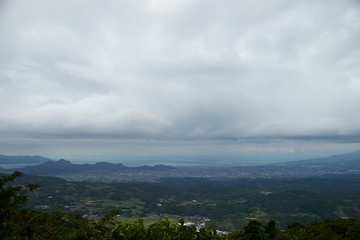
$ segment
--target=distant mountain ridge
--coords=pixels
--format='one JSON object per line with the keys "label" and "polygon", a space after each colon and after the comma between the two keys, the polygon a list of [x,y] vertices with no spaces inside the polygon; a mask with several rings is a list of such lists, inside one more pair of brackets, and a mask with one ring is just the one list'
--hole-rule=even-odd
{"label": "distant mountain ridge", "polygon": [[289,165],[287,166],[294,165],[299,165],[304,164],[306,165],[311,164],[315,164],[338,165],[342,165],[347,164],[345,165],[354,164],[359,165],[360,163],[360,150],[349,153],[333,155],[328,157],[312,159],[301,160],[281,163],[277,164],[279,165]]}
{"label": "distant mountain ridge", "polygon": [[50,161],[52,160],[41,156],[36,155],[34,156],[27,155],[23,156],[12,156],[0,155],[0,164],[29,164],[40,163],[48,161]]}
{"label": "distant mountain ridge", "polygon": [[[49,175],[71,173],[83,173],[97,171],[117,172],[122,171],[151,171],[155,172],[164,171],[173,171],[177,169],[174,167],[163,165],[147,166],[131,167],[127,167],[120,163],[98,162],[94,164],[74,164],[67,160],[62,159],[57,161],[47,161],[38,165],[34,166],[28,166],[21,168],[15,170],[20,171],[26,174],[37,175]],[[8,172],[14,169],[6,169]]]}
{"label": "distant mountain ridge", "polygon": [[355,151],[350,153],[334,155],[327,157],[315,159],[301,160],[282,163],[275,164],[271,165],[275,167],[289,168],[296,169],[304,171],[308,169],[312,169],[327,170],[342,172],[360,172],[360,151]]}
{"label": "distant mountain ridge", "polygon": [[[231,166],[223,167],[220,165],[217,167],[215,166],[209,169],[205,167],[175,167],[164,165],[128,167],[120,163],[98,162],[94,164],[74,164],[67,160],[62,159],[57,161],[53,161],[39,156],[34,156],[35,160],[31,159],[25,162],[42,160],[49,160],[34,166],[28,166],[16,169],[27,174],[36,175],[51,175],[73,173],[92,173],[96,171],[109,172],[158,172],[175,171],[179,174],[182,173],[186,175],[190,172],[195,175],[205,173],[200,176],[219,176],[219,174],[226,173],[222,176],[230,177],[249,176],[255,177],[264,176],[319,176],[329,174],[360,173],[360,150],[345,154],[340,154],[322,158],[286,162],[280,163],[251,166],[243,166],[237,167]],[[0,172],[13,172],[15,169],[0,169]],[[12,159],[20,159],[19,161],[24,162],[24,157],[12,157]]]}

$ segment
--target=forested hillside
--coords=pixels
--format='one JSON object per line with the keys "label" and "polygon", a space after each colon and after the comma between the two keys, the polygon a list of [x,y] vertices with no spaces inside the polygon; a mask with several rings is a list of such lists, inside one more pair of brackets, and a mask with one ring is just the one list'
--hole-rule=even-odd
{"label": "forested hillside", "polygon": [[279,231],[276,227],[276,221],[271,220],[264,224],[257,220],[251,220],[241,229],[230,232],[217,232],[215,223],[202,226],[191,224],[186,224],[182,218],[177,224],[173,224],[166,218],[160,221],[149,225],[145,225],[143,220],[139,219],[134,221],[120,220],[115,217],[121,212],[117,211],[112,211],[97,220],[90,220],[75,212],[61,211],[57,211],[50,214],[33,211],[20,209],[21,205],[28,200],[27,193],[35,190],[39,186],[35,184],[19,185],[8,185],[17,178],[22,177],[22,173],[16,172],[10,175],[1,176],[0,181],[0,196],[1,202],[0,213],[1,218],[0,235],[1,239],[113,239],[197,239],[289,239],[358,239],[360,235],[360,220],[351,219],[335,220],[318,223],[314,223],[308,226],[305,226],[297,222],[291,223],[285,231]]}

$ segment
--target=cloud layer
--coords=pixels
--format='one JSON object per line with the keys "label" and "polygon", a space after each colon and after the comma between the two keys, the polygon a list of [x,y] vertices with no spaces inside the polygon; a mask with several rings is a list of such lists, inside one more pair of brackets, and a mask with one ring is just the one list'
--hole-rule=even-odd
{"label": "cloud layer", "polygon": [[317,139],[360,143],[360,44],[360,6],[357,1],[237,1],[169,0],[133,1],[45,0],[23,1],[13,0],[0,3],[0,132],[3,138],[125,140],[158,141],[236,141],[282,139]]}

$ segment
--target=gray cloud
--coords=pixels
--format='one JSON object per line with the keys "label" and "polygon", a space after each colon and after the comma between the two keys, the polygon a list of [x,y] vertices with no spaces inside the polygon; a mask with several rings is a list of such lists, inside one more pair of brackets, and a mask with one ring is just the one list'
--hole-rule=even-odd
{"label": "gray cloud", "polygon": [[[234,141],[242,146],[250,139],[275,145],[276,139],[318,139],[323,141],[358,142],[360,134],[360,112],[357,105],[360,101],[360,9],[357,1],[310,1],[292,2],[279,0],[270,2],[264,1],[139,1],[52,1],[38,0],[27,2],[14,0],[1,3],[0,32],[0,131],[5,139],[25,139],[41,141],[45,139],[76,139],[85,143],[87,139],[129,141],[172,142],[174,148],[183,141],[204,143],[202,151],[207,152],[204,141],[213,141],[219,154],[228,152],[221,141]],[[294,145],[302,145],[295,140]],[[354,149],[360,145],[351,145]]]}

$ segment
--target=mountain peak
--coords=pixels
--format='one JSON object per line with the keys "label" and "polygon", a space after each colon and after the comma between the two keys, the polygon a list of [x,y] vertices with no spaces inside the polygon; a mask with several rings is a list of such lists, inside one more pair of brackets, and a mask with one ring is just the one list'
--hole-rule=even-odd
{"label": "mountain peak", "polygon": [[64,164],[68,164],[66,165],[72,164],[70,161],[63,159],[61,159],[57,161],[54,163]]}

